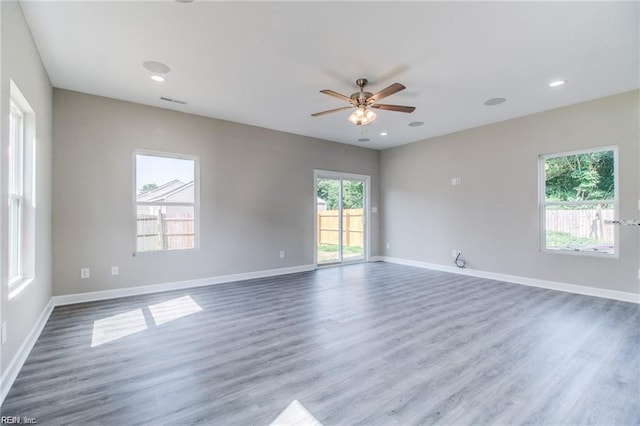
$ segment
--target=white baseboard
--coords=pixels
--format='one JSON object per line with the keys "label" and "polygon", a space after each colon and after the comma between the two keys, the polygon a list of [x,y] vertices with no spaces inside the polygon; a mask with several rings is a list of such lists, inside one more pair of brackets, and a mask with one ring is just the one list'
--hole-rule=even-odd
{"label": "white baseboard", "polygon": [[586,286],[558,282],[525,277],[505,274],[484,271],[467,268],[462,269],[454,266],[436,264],[406,259],[382,256],[382,260],[387,262],[458,274],[477,277],[542,288],[584,295],[611,299],[640,304],[640,295],[633,293],[603,289]]}
{"label": "white baseboard", "polygon": [[3,373],[0,379],[1,386],[0,389],[0,404],[1,406],[18,375],[26,360],[48,320],[55,306],[53,299],[50,299],[40,315],[31,331],[23,342],[7,368]]}
{"label": "white baseboard", "polygon": [[315,265],[303,265],[299,266],[235,274],[190,280],[169,282],[157,284],[91,292],[56,296],[53,297],[54,305],[58,306],[117,298],[140,295],[212,285],[232,282],[253,279],[289,274],[310,271],[315,269]]}
{"label": "white baseboard", "polygon": [[371,262],[379,262],[384,260],[383,256],[371,256],[369,260]]}

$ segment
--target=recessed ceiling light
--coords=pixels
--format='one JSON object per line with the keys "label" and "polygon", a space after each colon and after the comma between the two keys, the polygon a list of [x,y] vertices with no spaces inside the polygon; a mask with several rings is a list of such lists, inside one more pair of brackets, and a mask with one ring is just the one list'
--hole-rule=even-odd
{"label": "recessed ceiling light", "polygon": [[489,106],[493,106],[501,104],[505,102],[507,100],[504,98],[491,98],[484,102],[484,105]]}
{"label": "recessed ceiling light", "polygon": [[160,82],[165,82],[165,78],[159,75],[153,75],[150,77],[153,81]]}
{"label": "recessed ceiling light", "polygon": [[367,142],[371,140],[368,138],[360,138],[356,141],[361,142]]}
{"label": "recessed ceiling light", "polygon": [[418,127],[424,125],[424,122],[419,121],[415,121],[408,124],[408,126],[413,127]]}
{"label": "recessed ceiling light", "polygon": [[549,87],[554,88],[562,86],[565,84],[565,80],[556,80],[549,83]]}
{"label": "recessed ceiling light", "polygon": [[142,64],[145,69],[146,69],[151,72],[158,74],[165,74],[169,72],[170,72],[170,69],[167,65],[160,62],[154,61],[146,61]]}
{"label": "recessed ceiling light", "polygon": [[386,136],[389,134],[386,132],[382,132],[381,131],[380,136]]}

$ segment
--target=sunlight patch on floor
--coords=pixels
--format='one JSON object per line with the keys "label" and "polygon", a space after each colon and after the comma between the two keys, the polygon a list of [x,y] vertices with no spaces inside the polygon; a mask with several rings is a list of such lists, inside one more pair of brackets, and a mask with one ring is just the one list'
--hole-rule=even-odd
{"label": "sunlight patch on floor", "polygon": [[121,338],[127,336],[146,330],[147,326],[144,315],[141,309],[137,309],[124,313],[94,321],[91,347],[95,347]]}
{"label": "sunlight patch on floor", "polygon": [[154,326],[151,322],[147,323],[143,309],[148,309],[147,316],[150,312],[156,327],[180,318],[202,311],[202,307],[188,295],[180,297],[170,300],[109,317],[94,321],[93,328],[91,347],[96,347],[145,330]]}
{"label": "sunlight patch on floor", "polygon": [[189,295],[152,305],[149,305],[149,309],[153,317],[155,322],[158,326],[174,320],[197,312],[202,311],[202,307],[189,296]]}
{"label": "sunlight patch on floor", "polygon": [[278,416],[269,426],[323,426],[298,400],[293,400]]}

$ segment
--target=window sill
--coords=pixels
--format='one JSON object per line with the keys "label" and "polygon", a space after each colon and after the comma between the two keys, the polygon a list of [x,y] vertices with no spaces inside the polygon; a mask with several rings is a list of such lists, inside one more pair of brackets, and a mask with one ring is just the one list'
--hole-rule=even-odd
{"label": "window sill", "polygon": [[9,285],[8,299],[11,300],[17,296],[27,287],[34,281],[34,278],[22,278],[16,280]]}
{"label": "window sill", "polygon": [[557,248],[559,249],[550,249],[546,248],[542,250],[544,254],[545,253],[557,254],[573,256],[579,256],[596,258],[609,259],[619,259],[619,254],[617,249],[615,253],[608,253],[593,251],[580,250]]}
{"label": "window sill", "polygon": [[132,255],[134,257],[140,257],[147,256],[160,255],[172,253],[189,253],[200,252],[199,248],[194,248],[192,249],[184,249],[162,250],[151,251],[139,252],[133,252]]}

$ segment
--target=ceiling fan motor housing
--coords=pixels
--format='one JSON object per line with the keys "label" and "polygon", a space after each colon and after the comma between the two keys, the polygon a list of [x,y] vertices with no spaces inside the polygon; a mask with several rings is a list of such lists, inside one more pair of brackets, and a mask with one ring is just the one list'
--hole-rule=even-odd
{"label": "ceiling fan motor housing", "polygon": [[368,98],[372,96],[373,94],[369,92],[355,92],[349,97],[352,99],[357,102],[356,106],[363,106],[367,105],[366,100]]}
{"label": "ceiling fan motor housing", "polygon": [[360,91],[352,94],[350,98],[357,101],[357,107],[367,106],[366,99],[372,96],[373,94],[369,92],[364,92],[363,88],[367,85],[368,81],[366,78],[360,78],[356,80],[356,84],[360,89]]}

